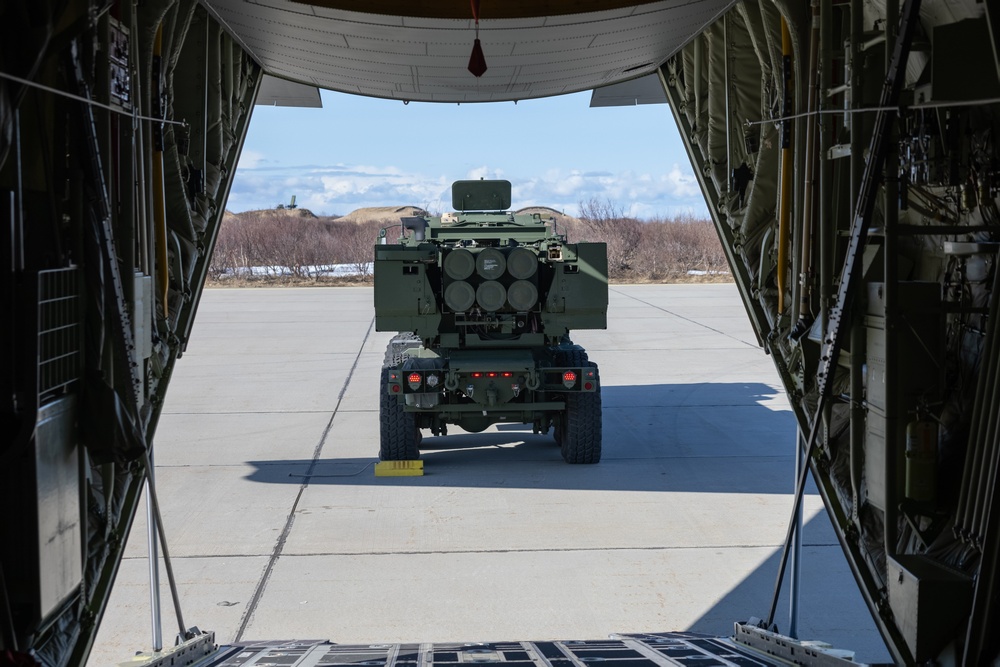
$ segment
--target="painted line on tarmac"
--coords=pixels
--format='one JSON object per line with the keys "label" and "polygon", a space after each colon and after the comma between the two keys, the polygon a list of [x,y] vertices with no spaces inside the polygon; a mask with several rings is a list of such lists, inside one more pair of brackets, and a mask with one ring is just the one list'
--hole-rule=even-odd
{"label": "painted line on tarmac", "polygon": [[[548,548],[520,548],[468,550],[464,549],[454,550],[364,551],[322,552],[297,553],[283,555],[287,559],[324,557],[343,558],[442,555],[456,555],[529,554],[556,554],[616,552],[682,552],[702,550],[720,551],[758,549],[775,551],[780,550],[783,544],[768,544],[707,545],[669,546],[658,545],[646,546],[592,547]],[[220,559],[253,559],[259,556],[244,554],[225,554],[207,553],[183,556],[184,560],[203,559],[207,560]],[[840,548],[839,542],[817,542],[803,544],[803,548]],[[145,561],[147,556],[136,556],[123,559],[123,561]]]}
{"label": "painted line on tarmac", "polygon": [[736,337],[697,321],[674,312],[645,300],[615,289],[609,289],[614,293],[637,301],[650,307],[709,330],[736,341],[748,346],[756,350],[761,349],[757,344],[748,342],[740,338]]}
{"label": "painted line on tarmac", "polygon": [[273,571],[275,564],[282,554],[284,547],[293,525],[297,507],[313,473],[348,387],[358,366],[362,353],[373,330],[375,321],[373,316],[351,368],[339,393],[335,407],[314,451],[313,456],[286,520],[284,527],[276,543],[267,565],[243,614],[239,628],[234,637],[233,642],[240,642],[248,626],[262,597]]}

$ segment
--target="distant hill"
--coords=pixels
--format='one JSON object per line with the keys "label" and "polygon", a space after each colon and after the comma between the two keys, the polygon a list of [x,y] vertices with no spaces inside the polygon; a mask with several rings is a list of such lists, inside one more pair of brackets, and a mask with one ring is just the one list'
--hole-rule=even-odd
{"label": "distant hill", "polygon": [[[289,218],[302,219],[333,220],[357,223],[373,221],[397,221],[402,217],[426,216],[430,214],[425,209],[411,205],[402,205],[398,206],[366,207],[357,209],[343,216],[316,216],[310,209],[300,208],[281,208],[254,210],[235,213],[227,210],[224,215],[224,219],[247,218],[253,216],[274,219],[285,219]],[[565,214],[553,208],[542,206],[533,206],[516,210],[515,214],[539,214],[544,218],[554,218],[558,224],[573,224],[579,222],[579,219]]]}
{"label": "distant hill", "polygon": [[271,209],[251,210],[235,213],[228,210],[224,212],[224,220],[226,219],[259,215],[271,218],[294,218],[315,219],[319,218],[313,212],[308,209],[302,208],[275,208]]}
{"label": "distant hill", "polygon": [[550,207],[540,206],[532,206],[520,209],[514,212],[515,214],[522,215],[540,214],[543,218],[550,217],[554,218],[557,223],[578,223],[579,219],[565,214],[557,210]]}
{"label": "distant hill", "polygon": [[255,216],[261,216],[269,218],[294,218],[336,220],[346,222],[360,223],[370,221],[383,221],[388,220],[397,221],[400,217],[423,216],[429,215],[427,211],[419,207],[410,205],[400,205],[400,206],[366,207],[357,209],[343,216],[334,215],[328,216],[318,216],[308,209],[302,208],[279,208],[243,211],[238,214],[227,210],[224,214],[224,219]]}
{"label": "distant hill", "polygon": [[427,216],[428,212],[421,208],[409,205],[402,206],[368,207],[358,209],[337,219],[344,221],[358,222],[391,220],[396,221],[402,217]]}

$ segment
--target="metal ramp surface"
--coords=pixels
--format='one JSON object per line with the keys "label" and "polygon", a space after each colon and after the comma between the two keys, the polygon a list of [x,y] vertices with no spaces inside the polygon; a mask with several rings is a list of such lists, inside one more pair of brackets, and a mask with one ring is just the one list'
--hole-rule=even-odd
{"label": "metal ramp surface", "polygon": [[[341,645],[319,640],[269,641],[248,642],[222,647],[206,665],[213,667],[344,667],[348,665],[370,667],[461,667],[472,664],[503,665],[507,667],[594,667],[597,662],[603,667],[662,667],[674,665],[708,667],[759,667],[790,664],[786,657],[781,659],[739,644],[731,639],[690,632],[673,632],[652,634],[614,635],[607,640],[474,643]],[[805,660],[801,663],[838,665],[855,663],[796,644],[798,650],[813,653],[814,660]]]}

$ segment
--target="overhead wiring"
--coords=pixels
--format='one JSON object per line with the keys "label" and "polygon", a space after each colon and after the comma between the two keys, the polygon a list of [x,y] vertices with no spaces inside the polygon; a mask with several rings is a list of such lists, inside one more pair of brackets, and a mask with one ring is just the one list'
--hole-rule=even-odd
{"label": "overhead wiring", "polygon": [[922,103],[897,107],[889,107],[879,106],[848,109],[825,109],[802,112],[794,115],[782,116],[761,120],[748,120],[744,123],[749,127],[771,123],[775,123],[824,115],[839,115],[863,113],[908,110],[972,106],[982,106],[1000,103],[1000,97],[975,100],[946,101]]}
{"label": "overhead wiring", "polygon": [[136,115],[129,111],[106,104],[55,88],[0,71],[0,78],[12,81],[70,99],[107,110],[129,118],[185,127],[189,126],[186,122],[148,116]]}

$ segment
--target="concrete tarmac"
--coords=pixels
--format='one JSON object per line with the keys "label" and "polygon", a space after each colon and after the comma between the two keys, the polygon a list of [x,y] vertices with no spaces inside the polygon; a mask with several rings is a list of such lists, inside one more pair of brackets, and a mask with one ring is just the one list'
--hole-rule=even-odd
{"label": "concrete tarmac", "polygon": [[[573,337],[599,365],[603,386],[604,455],[597,466],[567,466],[550,436],[532,435],[530,426],[504,425],[479,433],[423,438],[424,477],[377,478],[379,369],[390,333],[375,332],[371,288],[207,289],[202,299],[189,348],[176,367],[155,441],[157,486],[186,625],[215,631],[219,643],[260,639],[327,639],[340,643],[601,639],[612,633],[690,630],[729,636],[733,622],[767,616],[794,489],[794,421],[769,357],[759,348],[734,284],[612,286],[608,330],[575,332]],[[888,654],[862,600],[817,494],[812,488],[806,496],[799,635],[856,651],[858,661],[889,662]],[[114,665],[151,648],[146,523],[142,515],[135,523],[89,666]],[[161,574],[162,628],[167,646],[179,630],[166,582]],[[787,583],[776,620],[780,631],[788,631]]]}

